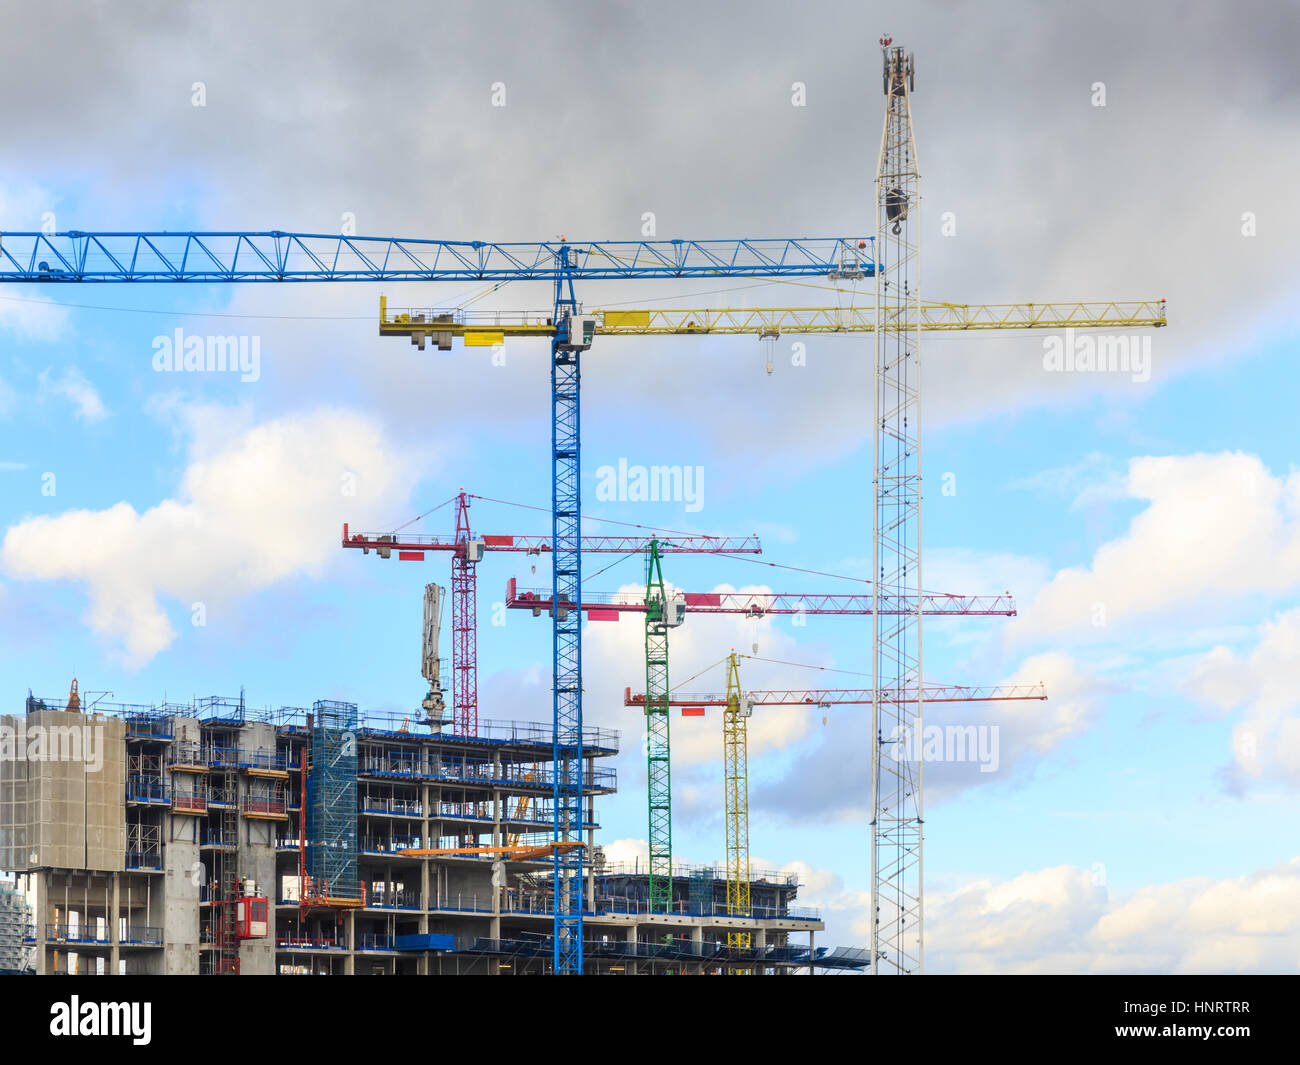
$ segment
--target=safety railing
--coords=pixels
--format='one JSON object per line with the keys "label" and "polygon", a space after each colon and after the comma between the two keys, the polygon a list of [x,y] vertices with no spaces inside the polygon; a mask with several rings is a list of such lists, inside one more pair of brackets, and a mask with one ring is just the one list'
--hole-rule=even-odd
{"label": "safety railing", "polygon": [[420,800],[364,795],[360,799],[360,808],[362,813],[379,814],[388,814],[396,816],[422,817],[424,808]]}
{"label": "safety railing", "polygon": [[205,812],[207,808],[207,792],[195,790],[185,791],[173,789],[171,802],[173,810],[179,813],[197,814]]}
{"label": "safety railing", "polygon": [[[752,885],[773,885],[785,887],[798,887],[798,877],[796,873],[751,869],[749,880]],[[606,862],[597,873],[597,877],[606,876],[647,876],[648,870],[644,864],[637,862]],[[721,878],[721,872],[717,866],[682,864],[673,864],[672,873],[673,878],[689,879],[692,874],[708,874],[711,879]]]}
{"label": "safety railing", "polygon": [[422,910],[422,897],[419,892],[403,889],[396,889],[388,892],[381,890],[371,891],[367,897],[367,906],[371,908]]}
{"label": "safety railing", "polygon": [[240,765],[248,768],[275,771],[288,770],[288,755],[283,749],[260,748],[255,751],[249,752],[241,752],[238,757]]}
{"label": "safety railing", "polygon": [[203,749],[202,758],[207,765],[225,768],[230,767],[237,767],[239,759],[239,752],[237,748],[212,745],[206,745]]}
{"label": "safety railing", "polygon": [[125,739],[130,740],[169,740],[173,737],[171,719],[160,714],[146,713],[128,713],[123,716],[125,727]]}
{"label": "safety railing", "polygon": [[393,837],[365,836],[358,839],[358,849],[363,852],[374,853],[393,854],[410,849],[422,849],[427,845],[417,836]]}
{"label": "safety railing", "polygon": [[[358,757],[358,774],[413,779],[460,781],[468,783],[515,785],[543,790],[552,787],[553,773],[549,766],[538,767],[514,765],[496,767],[490,762],[442,762],[413,751],[378,750],[362,744]],[[616,787],[616,770],[608,767],[591,767],[582,774],[584,787],[592,789],[612,789]]]}
{"label": "safety railing", "polygon": [[[553,744],[552,728],[544,723],[506,720],[479,720],[475,737],[455,736],[448,732],[433,733],[414,730],[403,715],[370,712],[362,715],[359,725],[359,732],[387,733],[415,739],[435,738],[441,741],[459,744],[493,743],[550,748]],[[620,734],[618,730],[595,727],[583,727],[582,736],[583,747],[615,752],[619,750]]]}
{"label": "safety railing", "polygon": [[331,950],[342,951],[347,949],[345,942],[322,938],[283,936],[277,936],[276,945],[278,949],[325,950]]}
{"label": "safety railing", "polygon": [[[624,914],[669,913],[680,916],[707,917],[730,920],[784,920],[821,921],[821,912],[818,908],[802,907],[751,906],[749,914],[732,918],[724,903],[705,901],[702,905],[687,900],[675,901],[670,910],[658,905],[652,911],[648,899],[604,896],[598,896],[593,904],[598,912]],[[545,903],[549,908],[549,896]]]}
{"label": "safety railing", "polygon": [[244,814],[249,815],[274,816],[287,816],[287,800],[283,798],[259,797],[245,797],[240,805]]}
{"label": "safety railing", "polygon": [[94,944],[106,944],[111,941],[107,930],[101,931],[97,927],[85,926],[75,926],[68,923],[46,923],[46,940],[63,943]]}
{"label": "safety railing", "polygon": [[[512,797],[503,803],[500,820],[503,825],[532,825],[549,826],[553,820],[553,804],[551,800],[537,798],[519,816],[515,816],[519,799]],[[434,816],[445,819],[471,820],[492,823],[496,820],[491,802],[463,803],[445,801],[438,804]],[[588,818],[585,807],[582,829],[599,828],[599,816]]]}
{"label": "safety railing", "polygon": [[135,775],[126,777],[126,802],[153,802],[165,804],[170,801],[169,784],[163,777]]}
{"label": "safety railing", "polygon": [[359,933],[356,937],[356,950],[383,950],[388,951],[395,950],[395,937],[385,933]]}
{"label": "safety railing", "polygon": [[227,839],[224,833],[219,829],[215,829],[205,828],[201,838],[200,846],[211,846],[222,847],[235,846],[238,842],[237,838]]}
{"label": "safety railing", "polygon": [[197,741],[177,741],[172,744],[168,752],[167,762],[169,766],[183,765],[206,766],[208,761],[202,745]]}

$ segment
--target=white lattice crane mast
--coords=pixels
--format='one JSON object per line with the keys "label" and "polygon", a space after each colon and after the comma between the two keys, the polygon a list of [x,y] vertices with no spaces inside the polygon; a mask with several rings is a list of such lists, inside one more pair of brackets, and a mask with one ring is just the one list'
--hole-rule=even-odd
{"label": "white lattice crane mast", "polygon": [[[910,111],[910,94],[914,86],[913,58],[882,36],[884,89],[887,101],[876,180],[876,232],[874,440],[873,591],[879,602],[915,599],[919,607],[913,614],[873,612],[872,797],[872,972],[922,973],[923,969],[923,762],[911,762],[893,736],[922,735],[923,711],[922,683],[921,542],[921,404],[919,232],[920,183]],[[898,693],[892,700],[880,697],[883,690]]]}

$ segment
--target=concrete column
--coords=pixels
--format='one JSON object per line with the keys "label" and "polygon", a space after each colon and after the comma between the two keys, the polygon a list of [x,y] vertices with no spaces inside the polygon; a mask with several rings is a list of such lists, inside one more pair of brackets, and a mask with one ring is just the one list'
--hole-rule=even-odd
{"label": "concrete column", "polygon": [[[120,904],[120,873],[114,871],[111,875],[111,901],[110,910],[106,917],[110,938],[110,950],[108,964],[108,974],[115,975],[119,972],[120,950],[120,933],[119,926]],[[130,916],[128,912],[127,922],[129,926]]]}
{"label": "concrete column", "polygon": [[35,873],[35,905],[33,910],[36,938],[35,962],[37,975],[45,975],[52,971],[47,959],[46,925],[49,920],[49,870],[40,870]]}
{"label": "concrete column", "polygon": [[[587,831],[586,850],[589,859],[587,867],[587,900],[594,900],[595,896],[594,885],[594,864],[591,863],[590,858],[594,850],[594,828]],[[594,824],[594,796],[588,796],[586,804],[587,821]],[[594,759],[587,759],[584,777],[594,769]]]}
{"label": "concrete column", "polygon": [[[239,832],[237,858],[240,878],[255,880],[259,893],[274,899],[276,881],[275,822],[258,818],[246,818],[241,811],[238,815]],[[273,935],[265,939],[250,939],[239,944],[240,973],[250,975],[272,975],[275,970],[275,945]],[[259,751],[274,752],[276,745],[275,727],[265,722],[249,722],[242,727],[237,738],[239,749],[251,759]],[[237,802],[242,803],[254,790],[252,780],[258,779],[260,788],[263,778],[252,778],[240,773],[237,779]]]}

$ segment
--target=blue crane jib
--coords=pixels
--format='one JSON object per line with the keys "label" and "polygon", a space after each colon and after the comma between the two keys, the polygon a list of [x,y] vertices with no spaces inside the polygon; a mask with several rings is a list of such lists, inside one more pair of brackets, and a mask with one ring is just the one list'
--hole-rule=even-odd
{"label": "blue crane jib", "polygon": [[775,238],[765,239],[500,243],[279,232],[0,232],[0,282],[182,282],[199,283],[364,281],[587,280],[723,277],[818,277],[853,280],[874,277],[873,238]]}

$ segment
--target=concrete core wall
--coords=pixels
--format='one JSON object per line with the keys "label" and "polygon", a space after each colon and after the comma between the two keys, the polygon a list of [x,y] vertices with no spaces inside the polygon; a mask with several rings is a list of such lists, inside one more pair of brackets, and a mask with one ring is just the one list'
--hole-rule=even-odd
{"label": "concrete core wall", "polygon": [[22,715],[0,716],[0,867],[19,872],[44,867],[114,871],[123,869],[125,853],[125,727],[122,720],[55,710],[41,710]]}

